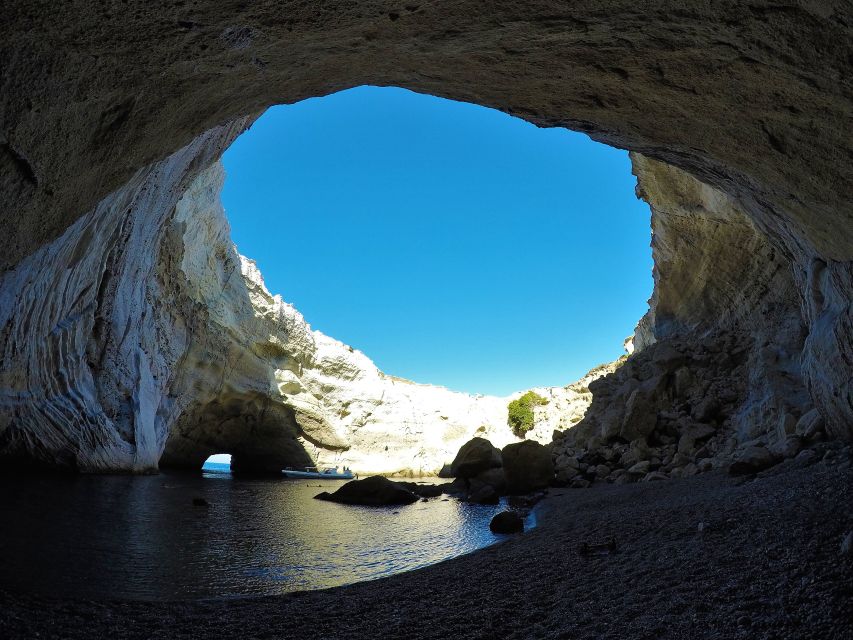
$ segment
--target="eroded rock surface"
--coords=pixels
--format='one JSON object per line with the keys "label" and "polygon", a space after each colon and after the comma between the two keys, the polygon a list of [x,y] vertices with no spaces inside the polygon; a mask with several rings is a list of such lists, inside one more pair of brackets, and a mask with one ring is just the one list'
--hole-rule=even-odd
{"label": "eroded rock surface", "polygon": [[0,454],[84,470],[152,470],[162,463],[196,467],[208,453],[231,451],[239,468],[261,471],[314,458],[373,470],[418,472],[447,461],[476,430],[502,447],[504,399],[474,398],[385,376],[362,355],[310,329],[296,311],[267,292],[253,266],[235,254],[218,208],[216,158],[265,107],[365,83],[392,84],[503,109],[540,125],[569,127],[632,151],[639,192],[652,206],[656,291],[636,334],[636,351],[624,366],[594,384],[546,392],[532,437],[547,442],[550,429],[568,433],[553,450],[567,461],[556,473],[580,485],[600,477],[616,456],[651,462],[648,452],[674,446],[673,458],[709,447],[764,445],[789,452],[815,438],[853,439],[853,223],[851,219],[851,8],[848,2],[663,2],[638,8],[636,2],[587,0],[566,5],[507,2],[399,8],[376,2],[324,7],[261,2],[225,10],[219,2],[167,7],[156,2],[122,15],[58,7],[48,13],[25,4],[9,9],[0,31],[0,59],[4,60],[0,98],[0,208],[7,223],[0,241]]}

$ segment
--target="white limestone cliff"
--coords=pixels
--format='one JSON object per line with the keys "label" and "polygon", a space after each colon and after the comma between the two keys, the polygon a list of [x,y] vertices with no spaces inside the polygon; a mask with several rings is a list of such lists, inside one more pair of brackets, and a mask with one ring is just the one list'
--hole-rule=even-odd
{"label": "white limestone cliff", "polygon": [[[507,425],[507,403],[521,393],[502,397],[465,394],[434,385],[419,384],[382,373],[365,354],[314,330],[295,308],[267,290],[255,263],[235,252],[218,195],[225,175],[217,163],[197,178],[179,203],[171,225],[182,230],[182,250],[181,270],[196,302],[205,308],[207,315],[203,335],[230,337],[230,348],[243,348],[227,365],[227,380],[211,394],[212,383],[188,385],[197,393],[178,420],[166,444],[164,463],[196,467],[209,453],[232,452],[237,470],[247,457],[252,470],[277,470],[284,460],[300,461],[291,454],[304,448],[312,463],[346,465],[360,472],[423,475],[434,474],[455,455],[461,445],[475,435],[485,436],[499,447],[517,439]],[[538,390],[549,398],[549,404],[537,410],[537,430],[527,436],[549,443],[554,430],[580,420],[591,398],[587,390],[553,388]],[[181,365],[185,379],[211,366],[207,349],[207,360],[188,356]],[[227,424],[228,435],[224,438],[220,431],[210,432],[213,424]]]}

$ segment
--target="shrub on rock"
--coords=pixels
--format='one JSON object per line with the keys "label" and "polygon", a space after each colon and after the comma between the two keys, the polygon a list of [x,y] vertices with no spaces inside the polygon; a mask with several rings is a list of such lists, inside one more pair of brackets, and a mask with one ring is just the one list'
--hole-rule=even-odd
{"label": "shrub on rock", "polygon": [[508,405],[508,424],[516,436],[520,438],[524,438],[526,433],[534,428],[534,418],[533,407],[539,405],[544,405],[548,403],[548,400],[532,391],[529,391],[517,399],[512,401]]}

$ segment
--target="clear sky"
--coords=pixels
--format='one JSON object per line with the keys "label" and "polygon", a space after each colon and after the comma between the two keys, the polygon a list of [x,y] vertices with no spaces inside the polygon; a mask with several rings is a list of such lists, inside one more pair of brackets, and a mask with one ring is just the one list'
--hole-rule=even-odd
{"label": "clear sky", "polygon": [[271,108],[224,153],[226,173],[223,201],[239,252],[257,261],[269,289],[300,309],[311,326],[364,352],[389,374],[466,392],[503,395],[534,386],[568,384],[596,365],[622,355],[622,343],[646,309],[652,286],[648,205],[636,199],[627,153],[591,141],[584,135],[561,129],[542,129],[497,111],[393,88],[360,87],[325,97]]}

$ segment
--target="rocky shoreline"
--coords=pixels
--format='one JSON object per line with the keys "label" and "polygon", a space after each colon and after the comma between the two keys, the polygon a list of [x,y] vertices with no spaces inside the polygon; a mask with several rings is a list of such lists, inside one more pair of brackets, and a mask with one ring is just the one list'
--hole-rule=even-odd
{"label": "rocky shoreline", "polygon": [[853,526],[853,472],[849,452],[808,464],[783,463],[756,475],[733,477],[721,471],[659,483],[597,484],[584,491],[553,488],[538,509],[538,527],[521,536],[509,537],[506,542],[417,571],[340,588],[253,599],[159,603],[71,601],[0,591],[0,636],[7,638],[194,638],[216,635],[246,638],[311,637],[338,638],[650,638],[795,638],[847,640],[853,637],[853,553],[843,544]]}

